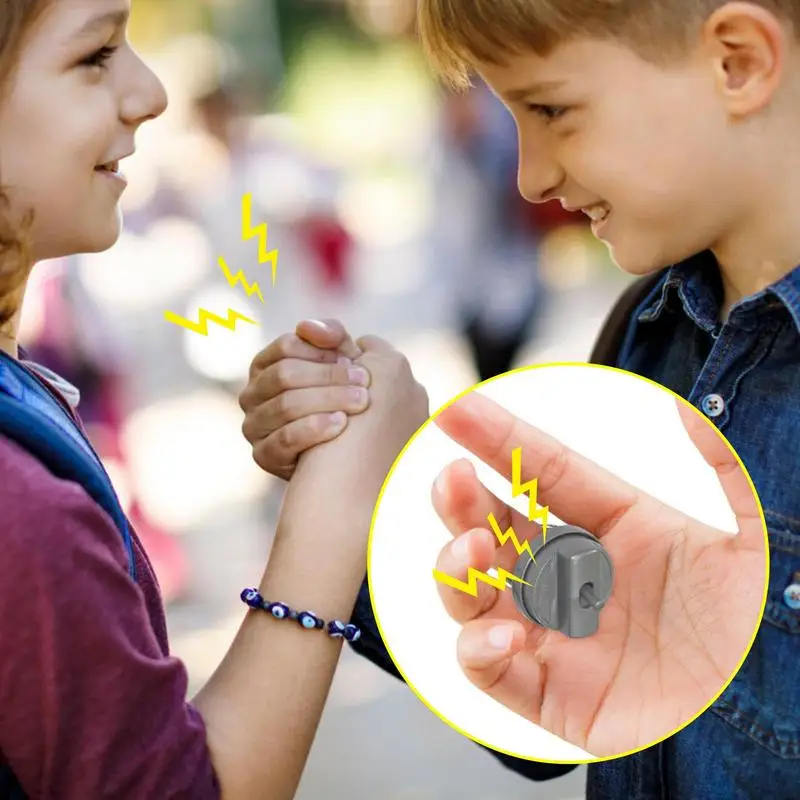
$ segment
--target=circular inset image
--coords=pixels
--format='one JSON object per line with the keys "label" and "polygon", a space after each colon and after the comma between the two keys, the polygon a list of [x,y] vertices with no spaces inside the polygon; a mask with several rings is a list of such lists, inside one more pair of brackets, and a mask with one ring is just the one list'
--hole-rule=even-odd
{"label": "circular inset image", "polygon": [[375,511],[369,545],[369,580],[376,621],[395,665],[421,700],[450,726],[483,745],[519,758],[556,762],[588,762],[627,755],[657,743],[680,730],[708,708],[732,680],[753,643],[766,602],[768,570],[766,524],[755,490],[741,461],[708,417],[662,386],[621,370],[582,364],[553,364],[522,369],[488,381],[451,401],[420,429],[393,465]]}

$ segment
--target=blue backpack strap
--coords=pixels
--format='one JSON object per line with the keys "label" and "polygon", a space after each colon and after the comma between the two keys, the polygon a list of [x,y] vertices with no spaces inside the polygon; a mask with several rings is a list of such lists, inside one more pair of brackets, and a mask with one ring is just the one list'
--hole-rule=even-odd
{"label": "blue backpack strap", "polygon": [[93,449],[68,414],[27,371],[3,353],[0,357],[0,434],[14,441],[43,463],[56,477],[78,483],[111,518],[119,530],[128,554],[130,576],[135,580],[136,573],[132,542],[126,517],[120,505],[110,479]]}
{"label": "blue backpack strap", "polygon": [[[35,378],[6,354],[0,351],[0,434],[17,443],[44,464],[55,477],[78,483],[100,507],[108,513],[121,533],[128,555],[130,576],[135,580],[136,574],[132,543],[126,519],[109,478],[94,450],[69,415]],[[9,765],[0,765],[0,798],[7,800],[28,800],[26,795]]]}

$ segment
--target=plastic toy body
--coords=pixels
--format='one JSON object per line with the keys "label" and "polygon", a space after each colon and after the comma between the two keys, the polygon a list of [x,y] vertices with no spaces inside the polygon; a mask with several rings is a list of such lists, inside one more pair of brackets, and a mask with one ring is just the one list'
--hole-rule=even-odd
{"label": "plastic toy body", "polygon": [[531,542],[533,558],[525,551],[515,564],[514,575],[530,585],[513,582],[512,593],[518,609],[526,618],[544,627],[559,631],[572,638],[582,638],[595,634],[599,625],[599,614],[611,595],[614,571],[610,557],[598,539],[583,529],[572,526],[548,526],[546,538],[541,536]]}

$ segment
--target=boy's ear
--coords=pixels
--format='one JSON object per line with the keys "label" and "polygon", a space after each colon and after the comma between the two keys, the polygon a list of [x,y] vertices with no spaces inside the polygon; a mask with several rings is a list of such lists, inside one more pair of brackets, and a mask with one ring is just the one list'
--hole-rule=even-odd
{"label": "boy's ear", "polygon": [[787,29],[776,16],[766,9],[747,2],[732,2],[726,4],[713,13],[704,24],[701,36],[703,48],[712,60],[717,89],[730,115],[741,118],[757,113],[770,103],[786,70],[788,39]]}

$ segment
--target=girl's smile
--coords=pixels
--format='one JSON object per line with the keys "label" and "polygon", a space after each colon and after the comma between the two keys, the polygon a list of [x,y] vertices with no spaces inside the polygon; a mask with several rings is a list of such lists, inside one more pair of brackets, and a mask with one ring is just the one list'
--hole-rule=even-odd
{"label": "girl's smile", "polygon": [[131,152],[120,158],[95,167],[95,172],[103,179],[110,181],[114,188],[121,194],[127,186],[127,178],[120,168],[120,160],[132,154]]}

